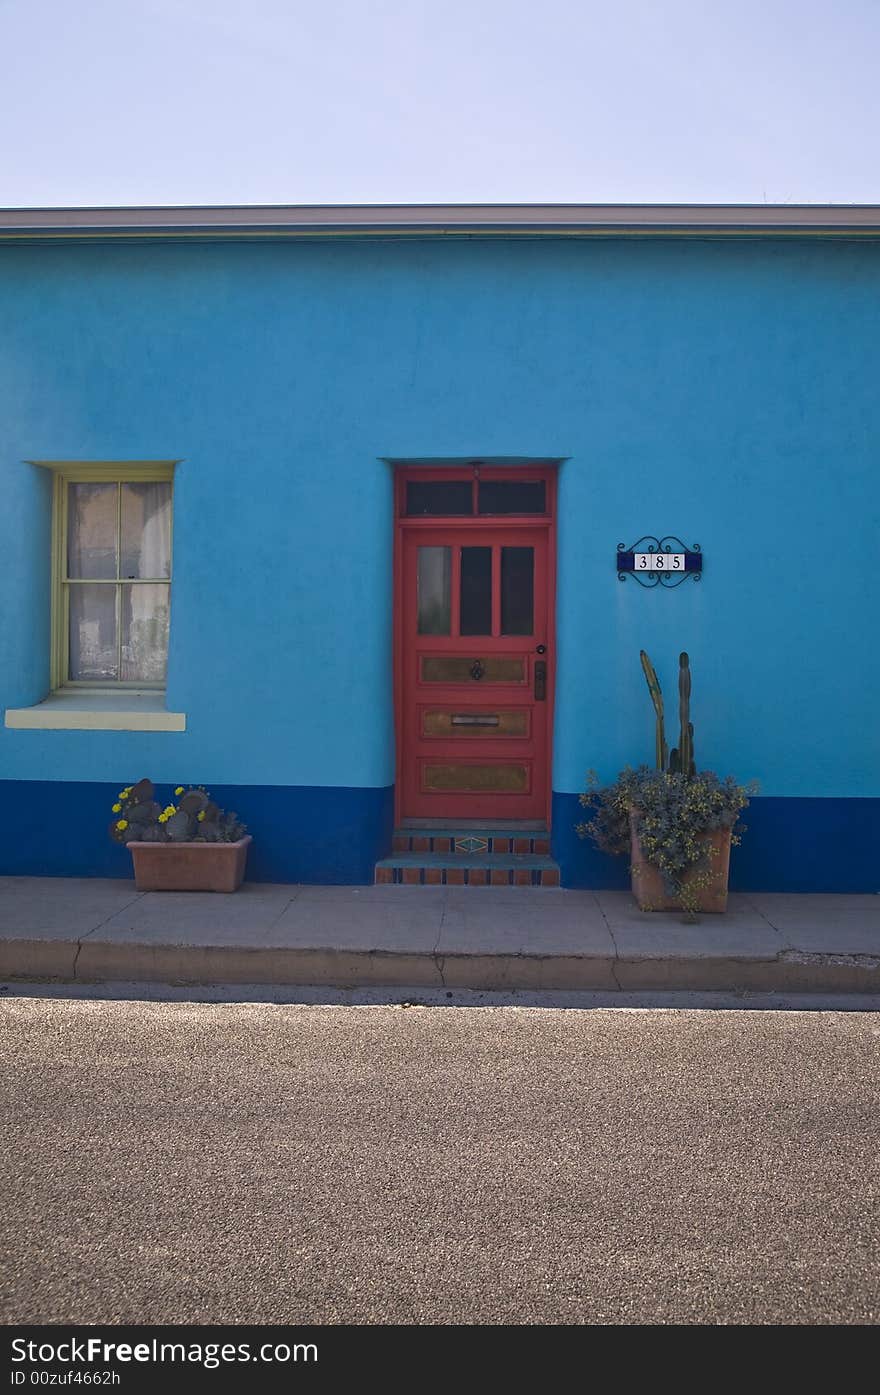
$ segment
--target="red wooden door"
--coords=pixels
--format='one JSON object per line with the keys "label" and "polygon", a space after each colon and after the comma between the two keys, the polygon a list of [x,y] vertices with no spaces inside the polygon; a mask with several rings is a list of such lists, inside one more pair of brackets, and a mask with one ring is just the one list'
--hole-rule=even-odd
{"label": "red wooden door", "polygon": [[549,814],[549,749],[551,698],[551,520],[546,514],[539,518],[474,515],[469,517],[401,519],[398,571],[398,667],[399,819],[479,820],[486,823],[510,819],[546,822]]}

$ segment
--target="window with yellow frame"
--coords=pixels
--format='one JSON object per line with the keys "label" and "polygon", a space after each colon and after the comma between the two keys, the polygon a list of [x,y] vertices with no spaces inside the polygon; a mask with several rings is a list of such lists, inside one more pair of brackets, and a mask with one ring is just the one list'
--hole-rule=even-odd
{"label": "window with yellow frame", "polygon": [[131,689],[164,690],[167,664],[172,570],[172,521],[173,465],[164,463],[54,464],[52,688]]}

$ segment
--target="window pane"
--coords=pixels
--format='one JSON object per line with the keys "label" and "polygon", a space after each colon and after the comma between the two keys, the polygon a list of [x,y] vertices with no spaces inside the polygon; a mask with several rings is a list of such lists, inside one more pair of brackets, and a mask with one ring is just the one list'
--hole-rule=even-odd
{"label": "window pane", "polygon": [[501,631],[503,635],[529,635],[533,634],[534,616],[534,549],[530,547],[503,547],[501,558]]}
{"label": "window pane", "polygon": [[117,664],[116,585],[81,585],[69,586],[69,674],[71,680],[98,681],[118,678]]}
{"label": "window pane", "polygon": [[478,511],[481,515],[490,514],[542,514],[546,512],[545,497],[545,481],[500,481],[484,480],[479,482]]}
{"label": "window pane", "polygon": [[121,488],[121,547],[120,576],[127,578],[154,578],[171,577],[171,481],[144,483],[122,483]]}
{"label": "window pane", "polygon": [[406,511],[408,516],[431,515],[429,516],[469,515],[473,512],[471,480],[461,481],[407,481],[407,498]]}
{"label": "window pane", "polygon": [[424,546],[418,548],[418,633],[429,635],[450,635],[451,629],[451,548],[443,546]]}
{"label": "window pane", "polygon": [[68,485],[68,576],[72,578],[109,579],[116,577],[117,502],[117,485],[113,483],[77,483]]}
{"label": "window pane", "polygon": [[492,547],[462,547],[461,555],[460,635],[491,635],[492,598],[491,589]]}
{"label": "window pane", "polygon": [[122,659],[120,678],[125,681],[164,682],[166,674],[169,625],[169,586],[165,584],[122,585],[121,592]]}

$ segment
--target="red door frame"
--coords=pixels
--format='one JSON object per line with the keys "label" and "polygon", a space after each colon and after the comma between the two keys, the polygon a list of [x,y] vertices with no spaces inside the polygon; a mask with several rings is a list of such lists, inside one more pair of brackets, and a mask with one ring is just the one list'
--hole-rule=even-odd
{"label": "red door frame", "polygon": [[[547,716],[545,798],[547,828],[551,827],[553,738],[555,722],[556,633],[555,612],[556,590],[556,519],[557,471],[555,467],[509,467],[480,465],[456,467],[400,467],[395,471],[394,502],[395,518],[393,572],[393,674],[395,729],[395,827],[400,825],[401,813],[403,753],[404,641],[403,608],[404,538],[406,534],[430,531],[448,525],[457,529],[487,531],[545,525],[547,537]],[[406,485],[408,481],[471,480],[475,484],[481,478],[518,481],[542,480],[546,482],[546,515],[478,515],[475,510],[471,516],[422,516],[407,518],[405,514]]]}

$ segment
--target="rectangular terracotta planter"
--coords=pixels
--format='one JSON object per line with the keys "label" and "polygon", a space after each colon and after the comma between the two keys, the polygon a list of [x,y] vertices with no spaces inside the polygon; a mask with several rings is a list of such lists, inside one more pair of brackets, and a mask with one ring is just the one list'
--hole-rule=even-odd
{"label": "rectangular terracotta planter", "polygon": [[204,891],[230,893],[238,889],[243,879],[251,836],[246,834],[242,839],[231,843],[207,843],[193,842],[159,843],[132,841],[127,844],[132,854],[136,887],[140,891]]}
{"label": "rectangular terracotta planter", "polygon": [[[697,900],[696,909],[709,913],[723,913],[727,908],[731,829],[723,828],[700,836],[698,841],[708,844],[712,879],[710,884],[696,889]],[[660,871],[644,859],[635,828],[635,818],[631,813],[631,882],[632,892],[641,910],[652,911],[684,909],[681,902],[668,896]],[[688,886],[705,868],[686,874],[683,881]]]}

